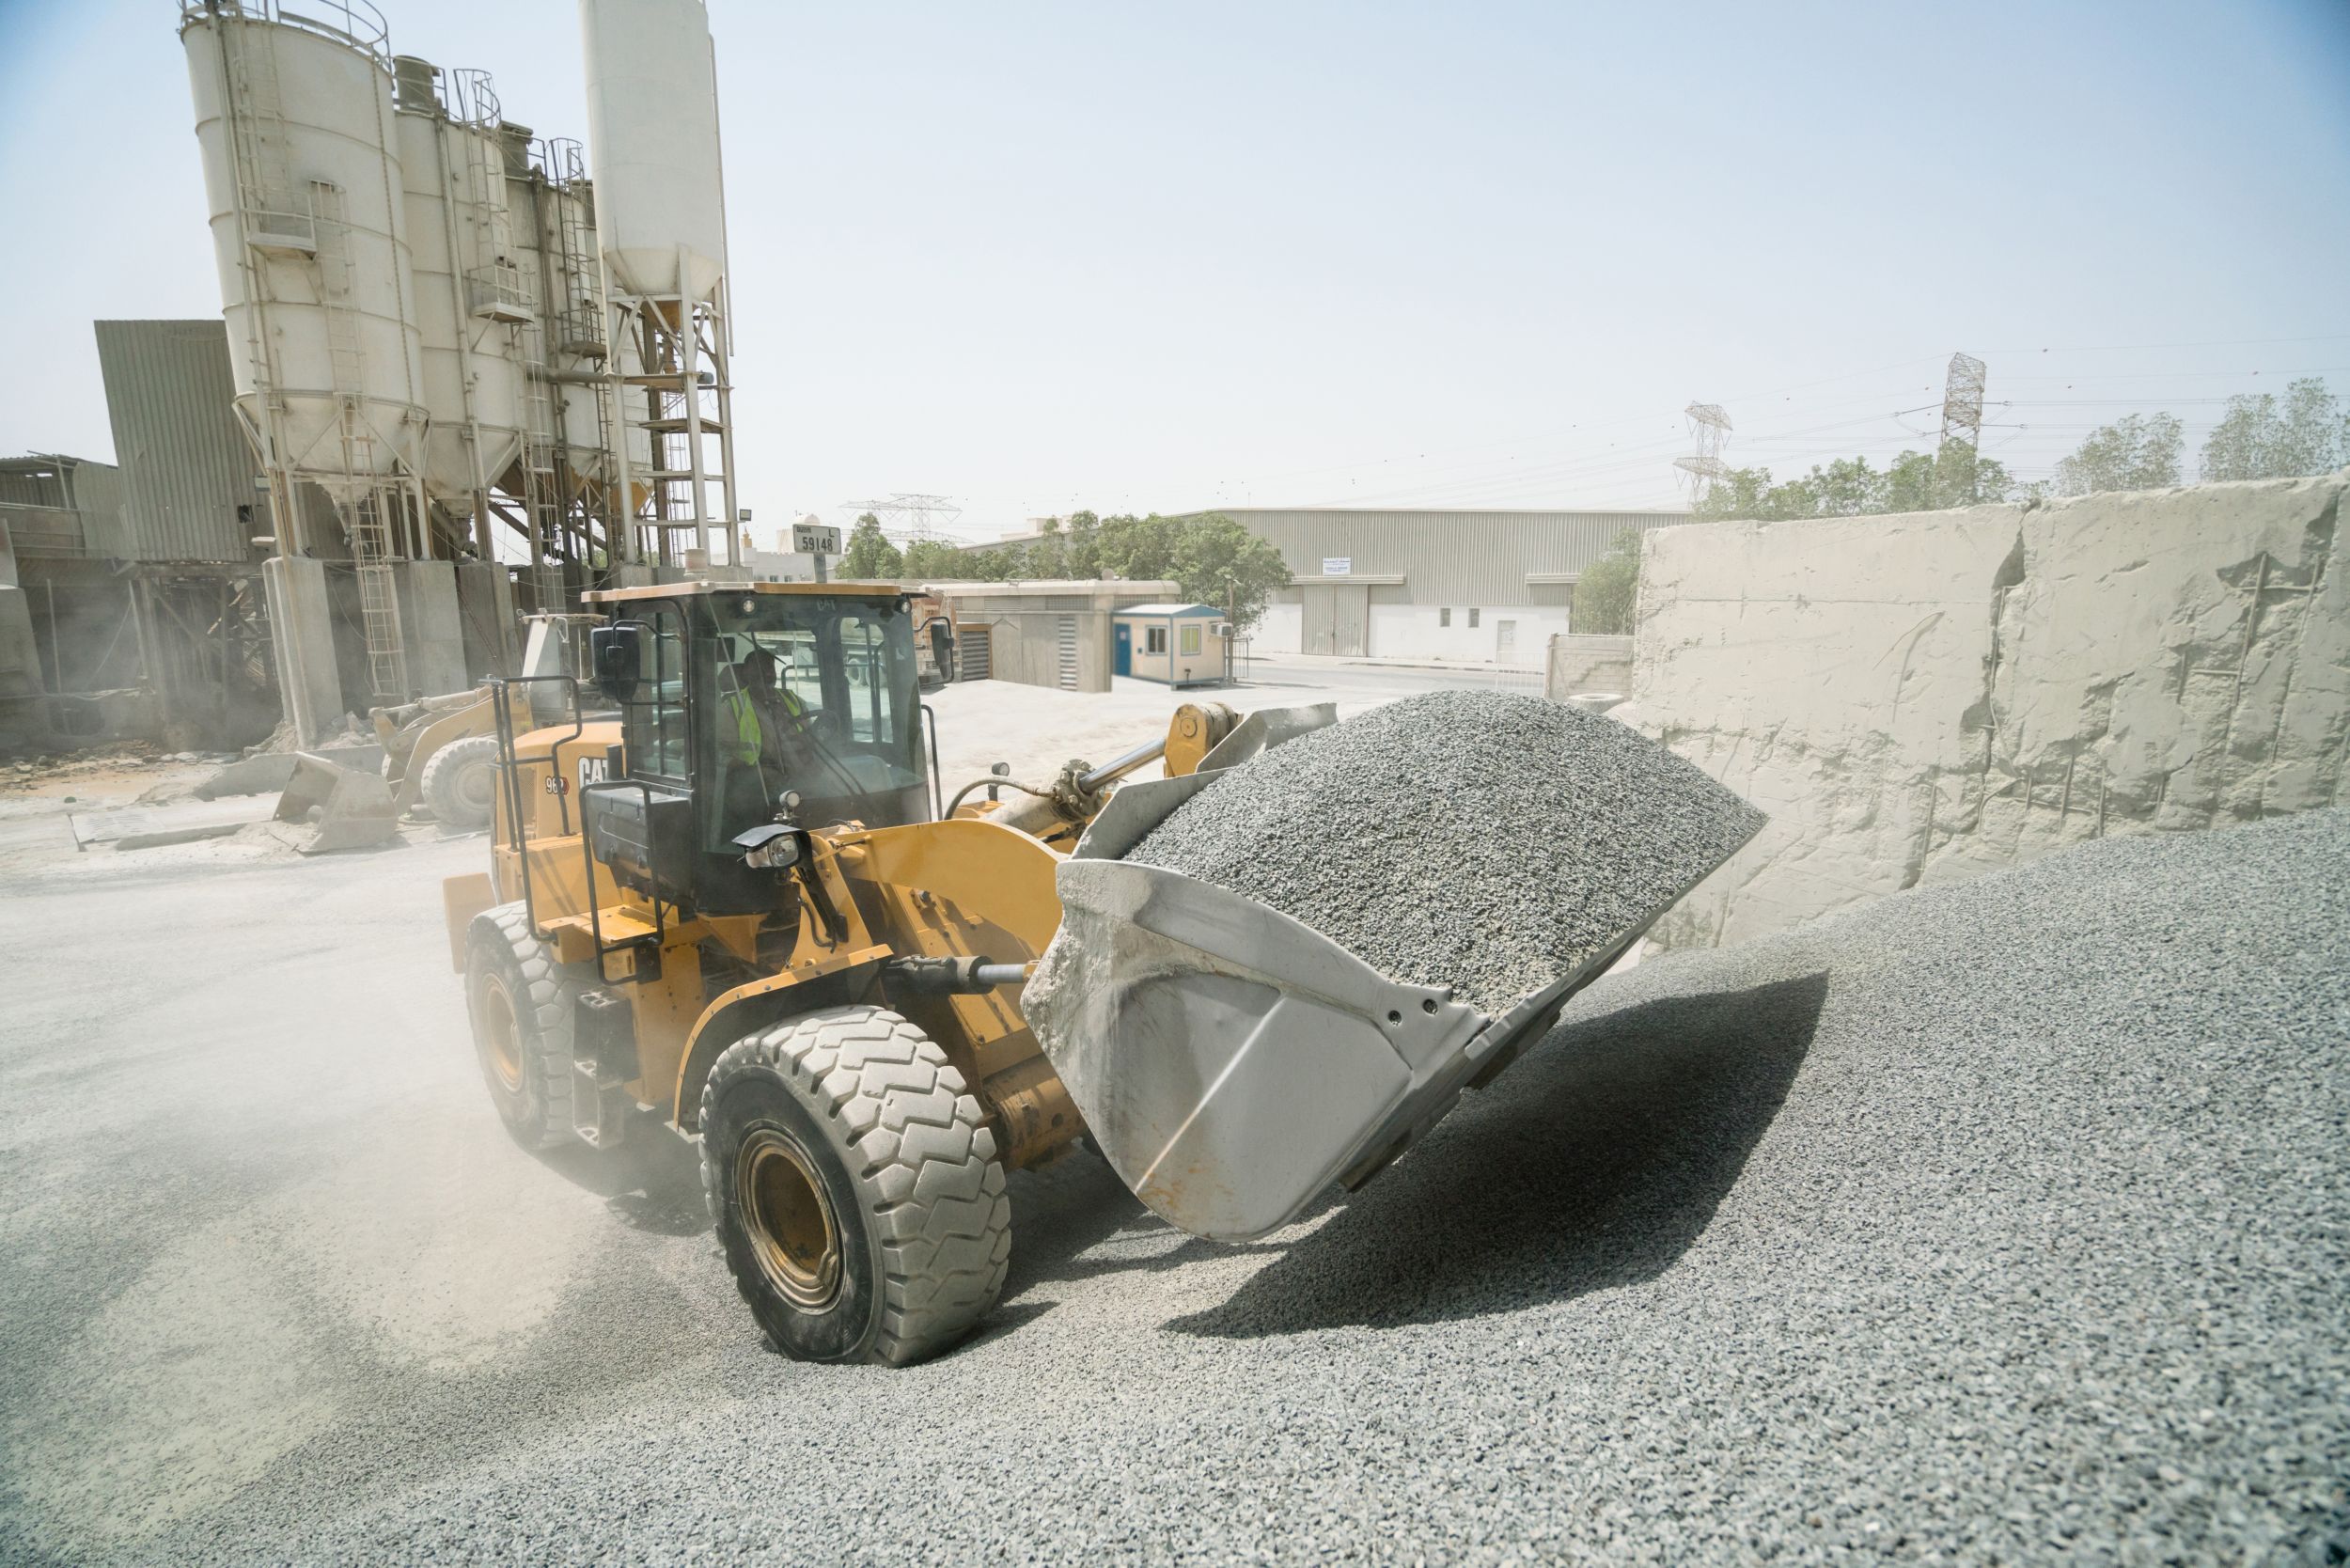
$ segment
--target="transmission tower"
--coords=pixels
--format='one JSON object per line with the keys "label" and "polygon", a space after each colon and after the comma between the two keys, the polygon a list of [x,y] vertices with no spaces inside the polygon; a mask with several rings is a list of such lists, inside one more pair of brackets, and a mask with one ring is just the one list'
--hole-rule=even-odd
{"label": "transmission tower", "polygon": [[1721,406],[1694,402],[1684,409],[1693,441],[1692,454],[1674,460],[1674,466],[1688,474],[1693,511],[1731,472],[1720,457],[1732,427],[1731,417]]}
{"label": "transmission tower", "polygon": [[901,546],[942,538],[940,524],[951,524],[964,510],[945,495],[898,492],[885,499],[842,503],[842,510],[855,513],[871,512],[882,522],[884,534]]}
{"label": "transmission tower", "polygon": [[1936,489],[1945,506],[1979,499],[1978,461],[1986,377],[1985,362],[1963,353],[1955,353],[1949,363],[1939,444],[1936,455]]}

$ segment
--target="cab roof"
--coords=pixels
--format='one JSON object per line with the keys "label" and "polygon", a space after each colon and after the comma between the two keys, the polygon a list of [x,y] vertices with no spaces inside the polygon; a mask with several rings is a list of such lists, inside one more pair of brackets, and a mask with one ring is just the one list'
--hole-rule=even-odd
{"label": "cab roof", "polygon": [[910,591],[897,584],[878,582],[734,582],[695,581],[590,590],[579,595],[583,604],[608,604],[636,601],[683,599],[715,593],[824,596],[864,599],[900,599]]}

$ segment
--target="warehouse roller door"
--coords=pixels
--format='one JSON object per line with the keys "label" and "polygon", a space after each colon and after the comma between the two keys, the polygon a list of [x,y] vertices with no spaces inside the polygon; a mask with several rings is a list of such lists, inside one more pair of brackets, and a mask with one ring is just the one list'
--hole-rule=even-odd
{"label": "warehouse roller door", "polygon": [[1302,615],[1300,650],[1306,653],[1340,656],[1364,656],[1367,652],[1367,637],[1369,586],[1309,584],[1301,587]]}

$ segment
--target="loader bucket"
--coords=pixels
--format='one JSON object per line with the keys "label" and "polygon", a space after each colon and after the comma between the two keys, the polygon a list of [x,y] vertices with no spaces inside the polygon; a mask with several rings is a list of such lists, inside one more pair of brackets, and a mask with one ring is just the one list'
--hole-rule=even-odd
{"label": "loader bucket", "polygon": [[274,822],[290,825],[278,834],[302,854],[310,855],[371,845],[395,836],[400,816],[390,788],[379,775],[345,767],[312,753],[297,753],[293,769],[274,814]]}
{"label": "loader bucket", "polygon": [[1577,966],[1491,1015],[1440,988],[1399,981],[1308,924],[1227,889],[1161,868],[1119,859],[1169,813],[1214,780],[1203,773],[1121,789],[1056,873],[1063,920],[1022,999],[1026,1019],[1112,1167],[1149,1207],[1182,1231],[1224,1241],[1259,1237],[1292,1220],[1335,1184],[1357,1188],[1445,1116],[1465,1087],[1481,1086],[1545,1033],[1568,996],[1606,970],[1686,888],[1678,889]]}

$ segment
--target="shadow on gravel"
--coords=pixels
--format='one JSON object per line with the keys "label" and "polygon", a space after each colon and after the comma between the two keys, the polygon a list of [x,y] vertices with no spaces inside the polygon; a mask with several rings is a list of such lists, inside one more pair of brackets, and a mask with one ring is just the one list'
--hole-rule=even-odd
{"label": "shadow on gravel", "polygon": [[1782,1104],[1810,1047],[1827,988],[1825,972],[1737,992],[1664,998],[1562,1027],[1484,1092],[1468,1098],[1426,1141],[1215,1309],[1170,1321],[1168,1327],[1197,1336],[1244,1339],[1350,1325],[1394,1326],[1516,1310],[1651,1278],[1673,1263],[1702,1232]]}
{"label": "shadow on gravel", "polygon": [[700,1178],[698,1147],[676,1136],[653,1117],[641,1117],[617,1150],[601,1152],[574,1140],[537,1153],[542,1164],[574,1184],[605,1199],[608,1211],[632,1229],[667,1236],[691,1236],[712,1228]]}
{"label": "shadow on gravel", "polygon": [[1163,1227],[1124,1186],[1104,1161],[1080,1149],[1044,1169],[1013,1173],[1010,1179],[1014,1241],[1003,1298],[1010,1303],[1031,1285],[1070,1278],[1081,1256],[1130,1226]]}

